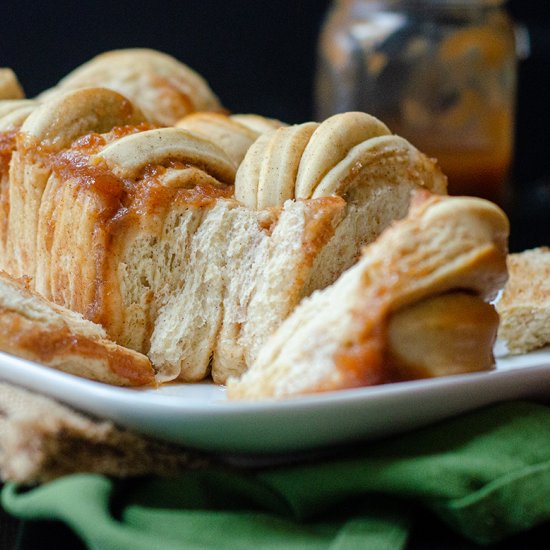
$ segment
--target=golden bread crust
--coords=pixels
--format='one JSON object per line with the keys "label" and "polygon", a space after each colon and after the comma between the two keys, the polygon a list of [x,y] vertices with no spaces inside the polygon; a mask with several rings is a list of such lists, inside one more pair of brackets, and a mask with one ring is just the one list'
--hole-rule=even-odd
{"label": "golden bread crust", "polygon": [[237,173],[235,197],[250,208],[263,208],[282,205],[286,200],[316,198],[335,194],[348,197],[352,200],[360,200],[365,188],[375,186],[382,182],[388,185],[410,184],[425,188],[435,193],[446,193],[447,180],[435,161],[425,156],[404,139],[392,134],[382,122],[365,113],[351,112],[335,115],[321,123],[306,123],[278,129],[264,134],[249,150]]}

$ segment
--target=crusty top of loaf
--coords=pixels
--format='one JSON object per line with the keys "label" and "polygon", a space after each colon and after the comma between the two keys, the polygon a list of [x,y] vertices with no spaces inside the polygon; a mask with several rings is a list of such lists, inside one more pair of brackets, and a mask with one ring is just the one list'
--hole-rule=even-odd
{"label": "crusty top of loaf", "polygon": [[131,48],[102,53],[68,74],[53,88],[41,94],[40,99],[50,98],[65,91],[89,87],[105,87],[116,91],[127,97],[143,111],[150,122],[166,126],[171,125],[186,114],[195,111],[216,111],[222,109],[219,100],[202,77],[189,67],[166,53],[144,48]]}
{"label": "crusty top of loaf", "polygon": [[235,185],[235,197],[250,208],[262,208],[282,205],[286,200],[294,198],[309,199],[336,194],[359,200],[362,187],[369,187],[383,182],[387,185],[412,184],[424,187],[435,193],[446,193],[447,179],[434,160],[427,157],[404,139],[391,133],[385,125],[373,116],[360,112],[348,112],[335,115],[320,123],[311,122],[285,127],[263,134],[250,148],[238,170]]}

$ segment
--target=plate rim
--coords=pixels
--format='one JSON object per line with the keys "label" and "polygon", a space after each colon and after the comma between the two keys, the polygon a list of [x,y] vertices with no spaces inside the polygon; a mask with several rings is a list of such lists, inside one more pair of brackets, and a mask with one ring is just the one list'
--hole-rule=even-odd
{"label": "plate rim", "polygon": [[[269,448],[269,437],[265,447],[245,439],[233,447],[222,435],[219,443],[196,434],[201,425],[210,429],[218,423],[233,433],[239,425],[251,425],[254,421],[273,427],[276,420],[284,420],[293,415],[303,431],[305,422],[314,424],[316,413],[322,416],[332,412],[348,414],[352,411],[369,412],[393,404],[403,405],[408,397],[413,403],[425,398],[432,399],[433,409],[441,410],[443,394],[452,394],[454,401],[450,414],[414,413],[420,417],[428,415],[431,421],[419,423],[416,428],[470,410],[508,399],[507,395],[513,394],[527,399],[541,386],[545,395],[550,396],[550,347],[524,356],[530,364],[525,366],[518,355],[511,360],[497,358],[497,368],[491,371],[455,375],[312,394],[285,399],[269,399],[254,401],[229,401],[223,398],[223,388],[214,384],[171,384],[169,387],[196,388],[213,393],[219,392],[220,399],[190,397],[178,394],[162,393],[162,389],[123,388],[85,379],[8,354],[0,352],[0,380],[52,398],[71,407],[82,413],[113,422],[135,432],[180,445],[209,451],[245,455],[302,452],[318,447],[299,442],[296,434],[292,434],[293,447],[286,448],[280,433],[275,435],[275,449]],[[480,395],[478,390],[473,401],[477,404],[472,407],[468,402],[458,405],[457,396],[466,395],[469,389],[479,387],[500,390],[504,397],[499,398],[499,391]],[[173,419],[177,426],[166,426],[168,432],[160,434],[150,428],[153,424]],[[323,446],[340,445],[340,441],[336,435],[334,441],[327,440]],[[363,434],[362,439],[369,440],[368,434]],[[373,430],[379,435],[380,428]],[[387,435],[397,432],[390,430]],[[402,420],[405,425],[411,422]]]}

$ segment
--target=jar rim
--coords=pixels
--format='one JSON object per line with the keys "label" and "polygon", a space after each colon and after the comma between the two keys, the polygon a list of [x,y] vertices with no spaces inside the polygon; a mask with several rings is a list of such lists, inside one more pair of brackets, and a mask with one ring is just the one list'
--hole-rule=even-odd
{"label": "jar rim", "polygon": [[[400,5],[405,5],[402,7],[408,7],[412,8],[419,7],[428,7],[445,8],[450,7],[454,8],[463,7],[495,7],[502,6],[508,2],[508,0],[365,0],[365,3],[373,7],[396,7]],[[339,0],[342,2],[350,3],[356,0]]]}

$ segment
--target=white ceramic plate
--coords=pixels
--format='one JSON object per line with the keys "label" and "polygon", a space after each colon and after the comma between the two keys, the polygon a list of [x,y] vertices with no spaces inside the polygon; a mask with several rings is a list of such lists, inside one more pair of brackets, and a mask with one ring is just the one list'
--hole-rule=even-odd
{"label": "white ceramic plate", "polygon": [[212,384],[168,385],[159,389],[138,390],[117,388],[82,379],[5,354],[0,353],[0,379],[46,394],[86,412],[160,439],[201,449],[236,454],[272,455],[311,450],[404,432],[489,404],[510,399],[550,398],[550,348],[526,355],[513,357],[497,356],[497,371],[401,383],[319,394],[281,401],[230,402],[225,399],[223,388]]}

